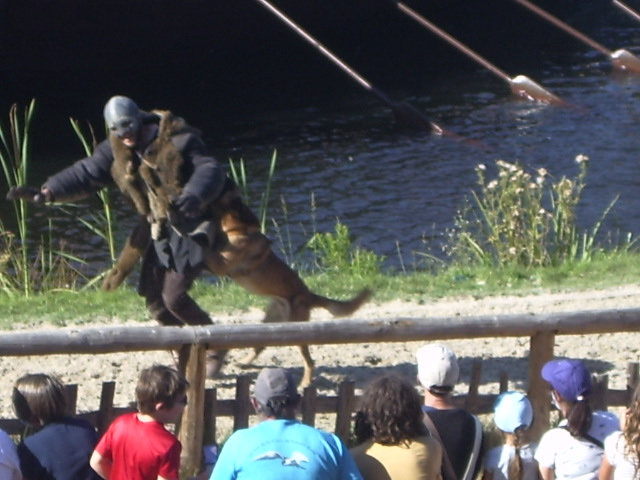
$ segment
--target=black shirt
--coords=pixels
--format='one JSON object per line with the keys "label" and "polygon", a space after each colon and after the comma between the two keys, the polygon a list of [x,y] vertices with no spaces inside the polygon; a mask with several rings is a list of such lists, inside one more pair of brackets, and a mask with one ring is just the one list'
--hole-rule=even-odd
{"label": "black shirt", "polygon": [[[438,431],[444,447],[458,479],[462,479],[473,450],[474,441],[476,433],[476,422],[473,416],[465,410],[459,409],[435,409],[424,405],[423,410],[428,414]],[[479,455],[473,470],[475,475],[479,472],[482,462],[482,443],[481,445]]]}

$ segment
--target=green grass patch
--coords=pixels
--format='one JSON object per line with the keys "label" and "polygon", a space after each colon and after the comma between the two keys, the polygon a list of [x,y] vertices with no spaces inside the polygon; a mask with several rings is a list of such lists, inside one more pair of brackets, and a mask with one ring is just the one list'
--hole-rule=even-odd
{"label": "green grass patch", "polygon": [[[451,267],[438,273],[418,272],[407,274],[393,274],[377,273],[365,277],[324,273],[304,276],[305,281],[311,289],[323,295],[338,298],[348,298],[364,287],[370,287],[374,292],[373,302],[380,303],[392,300],[401,300],[425,304],[439,298],[462,296],[483,297],[505,295],[543,294],[549,292],[603,288],[640,283],[640,254],[625,253],[567,265],[534,269],[516,268],[493,269],[485,267]],[[141,298],[132,286],[125,286],[114,292],[105,292],[98,290],[66,291],[50,291],[29,297],[0,295],[0,329],[19,329],[39,327],[48,325],[61,326],[83,325],[96,322],[134,321],[155,323],[150,317]],[[216,314],[227,314],[266,306],[268,299],[251,294],[229,280],[214,283],[198,280],[191,292],[200,305],[215,318]]]}

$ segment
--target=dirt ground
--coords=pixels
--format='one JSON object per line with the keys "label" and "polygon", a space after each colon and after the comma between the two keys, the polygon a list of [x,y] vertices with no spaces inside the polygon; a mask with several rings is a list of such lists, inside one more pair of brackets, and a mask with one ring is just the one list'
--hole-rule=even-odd
{"label": "dirt ground", "polygon": [[[115,405],[124,407],[134,400],[134,390],[138,372],[153,363],[174,364],[171,352],[148,352],[86,355],[56,355],[32,357],[0,357],[0,417],[13,418],[10,399],[12,385],[18,377],[26,373],[44,372],[57,374],[64,382],[78,384],[78,411],[97,411],[102,381],[116,381]],[[491,297],[478,299],[470,297],[440,299],[420,304],[398,301],[382,303],[370,302],[354,314],[354,318],[437,317],[452,317],[525,313],[538,314],[552,312],[636,308],[640,307],[640,286],[631,285],[603,290],[518,296]],[[316,364],[314,383],[320,396],[335,392],[335,386],[342,381],[351,379],[359,390],[372,378],[384,372],[393,371],[415,379],[414,353],[423,342],[397,343],[356,344],[312,346],[311,352]],[[456,392],[466,392],[472,361],[477,358],[483,359],[482,392],[496,392],[500,371],[508,371],[511,388],[526,388],[526,378],[529,337],[487,338],[463,340],[448,340],[444,342],[459,356],[461,376]],[[629,333],[561,336],[556,337],[555,355],[585,359],[592,372],[609,374],[609,388],[625,388],[627,362],[638,362],[640,358],[640,333]],[[206,381],[218,389],[218,398],[233,398],[235,391],[235,379],[238,374],[256,375],[260,368],[266,366],[292,367],[299,376],[302,372],[301,358],[296,347],[272,347],[266,349],[258,359],[254,368],[242,369],[235,362],[247,354],[248,350],[233,350],[228,357],[228,362],[219,379]],[[214,320],[221,323],[259,323],[262,312],[253,310],[226,314],[212,313]],[[314,311],[311,321],[322,321],[330,317],[325,312]],[[126,324],[120,319],[105,319],[95,324]]]}

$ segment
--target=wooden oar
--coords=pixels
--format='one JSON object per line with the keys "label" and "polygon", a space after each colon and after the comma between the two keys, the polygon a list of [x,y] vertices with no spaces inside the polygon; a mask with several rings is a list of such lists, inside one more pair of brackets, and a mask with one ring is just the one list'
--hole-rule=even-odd
{"label": "wooden oar", "polygon": [[632,17],[636,20],[640,21],[640,14],[639,14],[628,6],[621,2],[617,0],[613,0],[613,4],[618,7],[630,16]]}
{"label": "wooden oar", "polygon": [[437,35],[445,40],[506,82],[514,95],[530,100],[542,102],[557,105],[567,106],[569,104],[545,89],[540,85],[524,75],[519,75],[513,78],[469,48],[465,45],[400,1],[394,1],[400,10]]}
{"label": "wooden oar", "polygon": [[390,97],[370,83],[341,60],[299,26],[266,0],[256,0],[260,3],[291,28],[324,55],[337,65],[353,79],[364,88],[377,96],[392,109],[394,116],[398,122],[410,127],[424,130],[439,135],[448,135],[456,137],[457,135],[442,128],[431,121],[414,107],[405,102],[394,102]]}
{"label": "wooden oar", "polygon": [[560,20],[549,13],[533,4],[527,0],[514,0],[518,3],[542,17],[556,26],[564,30],[593,48],[610,57],[614,67],[622,70],[635,73],[640,75],[640,59],[625,49],[620,49],[612,52],[603,46]]}

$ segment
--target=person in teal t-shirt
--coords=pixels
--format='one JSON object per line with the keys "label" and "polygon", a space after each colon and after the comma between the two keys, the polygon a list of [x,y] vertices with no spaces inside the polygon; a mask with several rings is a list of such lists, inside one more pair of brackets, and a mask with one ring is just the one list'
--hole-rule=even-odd
{"label": "person in teal t-shirt", "polygon": [[279,480],[317,479],[330,480],[361,480],[362,477],[350,453],[340,438],[333,434],[321,431],[296,420],[295,414],[301,398],[296,389],[296,385],[290,373],[282,368],[266,368],[261,371],[256,381],[251,401],[260,421],[256,426],[234,432],[224,444],[211,476],[210,480],[244,479]]}

